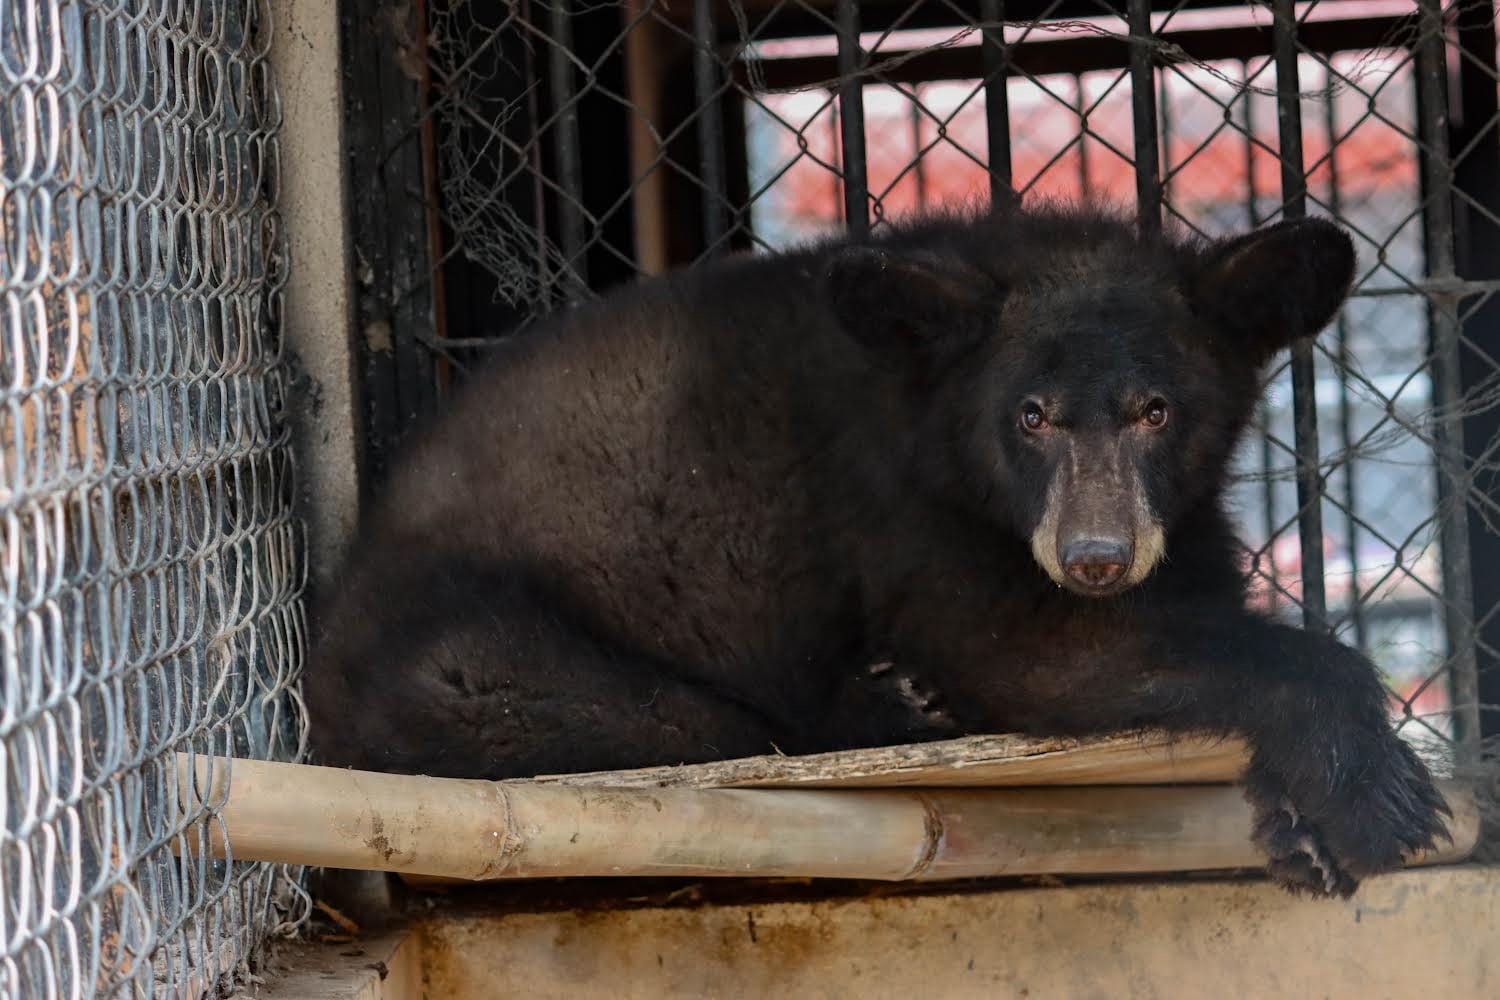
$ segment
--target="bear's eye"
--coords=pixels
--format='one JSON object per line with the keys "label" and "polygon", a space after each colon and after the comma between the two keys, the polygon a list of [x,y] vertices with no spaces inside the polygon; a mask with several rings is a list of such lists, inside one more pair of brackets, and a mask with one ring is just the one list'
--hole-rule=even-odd
{"label": "bear's eye", "polygon": [[1153,429],[1163,427],[1168,421],[1168,410],[1166,402],[1158,398],[1152,400],[1146,408],[1142,420],[1145,425]]}
{"label": "bear's eye", "polygon": [[1026,431],[1037,432],[1048,426],[1047,421],[1044,413],[1040,405],[1034,402],[1027,402],[1022,408],[1020,420],[1022,426]]}

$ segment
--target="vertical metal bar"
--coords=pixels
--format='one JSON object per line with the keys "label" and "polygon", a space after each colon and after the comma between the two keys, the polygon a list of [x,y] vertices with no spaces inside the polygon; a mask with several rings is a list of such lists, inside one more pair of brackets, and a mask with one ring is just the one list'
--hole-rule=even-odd
{"label": "vertical metal bar", "polygon": [[1171,149],[1172,131],[1172,113],[1168,83],[1168,73],[1164,72],[1158,75],[1157,86],[1157,107],[1159,134],[1159,148],[1161,175],[1161,197],[1164,205],[1169,205],[1171,201],[1170,190],[1170,178],[1172,171]]}
{"label": "vertical metal bar", "polygon": [[1245,88],[1242,99],[1243,109],[1243,124],[1246,182],[1246,208],[1248,227],[1253,229],[1260,224],[1259,197],[1256,185],[1255,170],[1256,134],[1255,130],[1254,105],[1255,92],[1250,89],[1251,71],[1249,62],[1242,63],[1242,72],[1245,82]]}
{"label": "vertical metal bar", "polygon": [[587,265],[584,254],[586,240],[583,210],[580,141],[573,68],[573,43],[570,0],[550,0],[550,16],[549,79],[553,113],[553,141],[560,189],[559,208],[561,247],[572,277],[568,294],[573,295],[583,292],[587,285]]}
{"label": "vertical metal bar", "polygon": [[[1437,293],[1432,300],[1433,392],[1438,418],[1433,429],[1443,497],[1439,510],[1445,619],[1451,652],[1451,675],[1460,763],[1472,763],[1477,757],[1480,726],[1468,512],[1460,402],[1463,397],[1459,363],[1459,295]],[[1424,218],[1426,233],[1428,278],[1431,283],[1453,285],[1458,280],[1454,245],[1453,172],[1448,133],[1447,69],[1441,0],[1420,0],[1421,40],[1418,52],[1418,95],[1426,185]]]}
{"label": "vertical metal bar", "polygon": [[722,110],[720,102],[720,64],[717,57],[718,42],[714,0],[694,0],[693,27],[695,41],[694,64],[694,83],[698,117],[697,130],[702,208],[702,233],[705,252],[712,255],[722,249],[728,226]]}
{"label": "vertical metal bar", "polygon": [[863,235],[869,228],[863,98],[863,78],[857,75],[861,67],[862,58],[859,46],[859,12],[856,0],[837,0],[837,31],[839,82],[839,103],[844,184],[843,189],[846,226],[852,234]]}
{"label": "vertical metal bar", "polygon": [[982,47],[989,174],[992,204],[999,204],[1010,199],[1013,193],[1010,129],[1008,103],[1009,53],[1004,41],[1003,27],[1005,12],[1004,0],[981,0],[980,13],[984,27],[982,31]]}
{"label": "vertical metal bar", "polygon": [[[1312,343],[1304,340],[1293,346],[1291,364],[1295,447],[1297,462],[1298,521],[1302,564],[1302,599],[1304,622],[1308,628],[1325,629],[1326,613],[1318,429],[1316,401],[1316,375]],[[1288,220],[1306,216],[1306,183],[1302,144],[1302,128],[1294,0],[1274,0],[1274,49],[1277,74],[1279,145],[1283,214]]]}
{"label": "vertical metal bar", "polygon": [[[1269,596],[1271,608],[1276,609],[1281,602],[1279,572],[1272,551],[1279,524],[1276,509],[1275,481],[1273,477],[1274,457],[1268,409],[1263,405],[1260,409],[1257,429],[1260,436],[1260,456],[1263,481],[1263,524],[1265,531],[1267,559],[1264,571],[1270,580]],[[1248,228],[1253,229],[1260,224],[1259,199],[1255,176],[1255,122],[1253,110],[1254,94],[1248,87],[1251,77],[1249,63],[1244,63],[1242,69],[1246,87],[1243,97],[1243,124],[1246,183],[1246,209]]]}
{"label": "vertical metal bar", "polygon": [[835,172],[831,177],[831,195],[833,203],[838,203],[842,197],[843,185],[843,152],[840,139],[842,126],[839,103],[834,98],[837,92],[829,92],[831,102],[829,107],[831,163]]}
{"label": "vertical metal bar", "polygon": [[1153,60],[1153,41],[1150,22],[1151,0],[1128,0],[1128,18],[1130,41],[1130,69],[1132,92],[1135,167],[1139,219],[1144,230],[1158,230],[1161,224],[1161,193],[1155,79]]}
{"label": "vertical metal bar", "polygon": [[[1448,10],[1463,57],[1457,60],[1456,93],[1450,105],[1457,113],[1448,137],[1448,148],[1466,151],[1453,164],[1452,188],[1465,196],[1453,202],[1456,268],[1462,281],[1500,279],[1500,226],[1489,220],[1500,218],[1500,145],[1493,136],[1500,114],[1500,94],[1495,85],[1500,54],[1494,7],[1480,4],[1452,4]],[[1467,749],[1472,750],[1477,737],[1500,737],[1500,581],[1500,531],[1471,507],[1469,517],[1470,606],[1474,613],[1473,631],[1465,639],[1473,648],[1477,678],[1478,732],[1466,732]],[[1464,311],[1461,332],[1466,349],[1458,359],[1459,378],[1466,395],[1485,386],[1495,371],[1491,359],[1500,354],[1500,296],[1471,299]],[[1486,407],[1466,408],[1460,440],[1478,444],[1500,440],[1500,411]],[[1497,475],[1468,467],[1470,495],[1497,491]]]}
{"label": "vertical metal bar", "polygon": [[924,208],[927,203],[927,180],[921,128],[923,113],[920,104],[920,91],[913,85],[912,98],[909,102],[909,121],[914,154],[916,158],[913,165],[913,172],[916,189],[916,203],[918,208]]}
{"label": "vertical metal bar", "polygon": [[[444,236],[440,211],[438,134],[432,110],[433,90],[432,65],[428,48],[429,23],[426,0],[414,0],[412,7],[416,27],[414,32],[419,73],[418,89],[419,129],[422,153],[423,199],[427,221],[427,236],[431,294],[432,332],[437,341],[448,337],[449,311],[447,299]],[[434,352],[431,367],[439,398],[449,389],[453,370],[451,359],[444,353]]]}
{"label": "vertical metal bar", "polygon": [[[541,115],[538,103],[537,87],[528,87],[526,96],[527,122],[529,172],[532,184],[532,226],[535,236],[535,262],[539,300],[536,304],[544,315],[551,311],[552,301],[548,293],[551,283],[548,249],[548,238],[542,145],[540,141]],[[536,80],[536,75],[534,46],[522,45],[524,80]],[[521,0],[521,17],[526,24],[532,24],[530,0]]]}
{"label": "vertical metal bar", "polygon": [[[1354,632],[1356,648],[1367,649],[1366,626],[1360,591],[1359,527],[1356,513],[1357,491],[1355,458],[1349,453],[1353,440],[1353,409],[1347,372],[1351,361],[1349,349],[1350,327],[1345,309],[1340,311],[1337,319],[1336,344],[1339,372],[1339,426],[1340,440],[1346,456],[1343,473],[1343,503],[1345,510],[1346,543],[1350,568],[1349,599],[1349,618]],[[1333,87],[1326,89],[1324,102],[1325,124],[1329,147],[1328,159],[1329,181],[1328,208],[1335,219],[1342,219],[1341,176],[1339,171],[1336,108]]]}
{"label": "vertical metal bar", "polygon": [[1086,97],[1082,74],[1074,74],[1075,94],[1074,111],[1079,116],[1080,132],[1078,138],[1078,180],[1081,197],[1088,198],[1091,192],[1088,151],[1089,139],[1084,125],[1086,118]]}

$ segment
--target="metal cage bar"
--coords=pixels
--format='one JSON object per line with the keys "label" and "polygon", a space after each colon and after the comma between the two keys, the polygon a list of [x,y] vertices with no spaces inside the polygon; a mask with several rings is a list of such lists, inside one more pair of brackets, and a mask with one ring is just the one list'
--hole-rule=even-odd
{"label": "metal cage bar", "polygon": [[1160,164],[1160,142],[1157,125],[1157,97],[1155,71],[1152,56],[1151,0],[1128,0],[1128,16],[1130,43],[1130,66],[1137,206],[1142,225],[1148,229],[1160,229],[1162,210],[1162,188]]}
{"label": "metal cage bar", "polygon": [[[1246,88],[1241,99],[1242,113],[1241,122],[1246,183],[1244,206],[1246,227],[1253,229],[1261,223],[1259,196],[1255,175],[1256,123],[1252,94],[1248,89],[1251,79],[1250,65],[1241,62],[1241,74]],[[1274,445],[1265,406],[1260,406],[1256,421],[1259,443],[1258,454],[1261,483],[1262,520],[1261,529],[1268,540],[1277,535],[1278,520],[1274,478]],[[1266,565],[1261,566],[1258,554],[1255,568],[1269,581],[1269,594],[1272,607],[1279,603],[1281,595],[1280,573],[1274,559],[1266,559]]]}
{"label": "metal cage bar", "polygon": [[[1361,560],[1358,545],[1361,531],[1357,515],[1359,495],[1355,455],[1347,454],[1344,461],[1342,499],[1349,567],[1348,617],[1357,647],[1367,651],[1369,644],[1360,578]],[[1340,440],[1347,447],[1354,440],[1353,415],[1349,370],[1352,363],[1350,344],[1352,333],[1346,309],[1341,310],[1336,320],[1336,357],[1340,376],[1338,380],[1338,421]],[[1323,96],[1324,126],[1328,143],[1326,162],[1329,177],[1327,206],[1333,218],[1341,218],[1343,214],[1335,100],[1331,91]]]}
{"label": "metal cage bar", "polygon": [[[1305,340],[1294,343],[1291,354],[1294,437],[1297,460],[1298,525],[1300,542],[1302,582],[1301,601],[1305,625],[1310,628],[1325,628],[1327,616],[1324,572],[1322,508],[1323,484],[1320,470],[1314,346]],[[1276,72],[1283,217],[1296,220],[1306,215],[1306,181],[1302,143],[1301,92],[1299,74],[1295,0],[1275,0],[1273,29]]]}
{"label": "metal cage bar", "polygon": [[[1476,759],[1480,729],[1478,683],[1467,500],[1469,490],[1467,466],[1463,450],[1459,342],[1461,326],[1458,312],[1461,293],[1436,293],[1430,296],[1431,308],[1433,391],[1436,414],[1433,431],[1442,498],[1439,508],[1445,622],[1450,646],[1450,671],[1459,755],[1465,764]],[[1423,32],[1417,54],[1420,133],[1423,137],[1424,213],[1428,279],[1439,286],[1458,287],[1453,224],[1453,166],[1448,140],[1447,55],[1441,0],[1420,0]]]}
{"label": "metal cage bar", "polygon": [[856,0],[837,0],[837,36],[839,73],[838,100],[843,176],[843,204],[846,224],[852,232],[863,234],[869,227],[869,204],[866,159],[863,82],[860,70],[862,59],[859,38],[859,6]]}
{"label": "metal cage bar", "polygon": [[1011,197],[1013,186],[1008,85],[1010,75],[1009,50],[1004,38],[1005,0],[980,0],[980,15],[984,25],[982,33],[987,155],[987,163],[992,204]]}
{"label": "metal cage bar", "polygon": [[718,38],[714,0],[695,0],[693,9],[694,55],[694,87],[698,110],[697,134],[701,182],[702,236],[706,254],[721,252],[728,230],[726,186],[725,182],[723,117],[720,105],[720,65],[717,55]]}
{"label": "metal cage bar", "polygon": [[[1456,108],[1461,118],[1450,131],[1450,150],[1464,151],[1453,163],[1453,188],[1464,196],[1454,201],[1458,269],[1465,286],[1477,294],[1464,306],[1458,363],[1465,394],[1482,392],[1496,373],[1495,359],[1500,357],[1500,295],[1495,294],[1500,276],[1500,86],[1500,42],[1493,4],[1453,4],[1453,21],[1457,43]],[[1500,737],[1500,570],[1500,536],[1489,513],[1472,498],[1499,494],[1500,474],[1491,463],[1487,469],[1474,469],[1468,485],[1469,544],[1474,620],[1472,638],[1475,649],[1480,736],[1489,739]],[[1500,412],[1476,408],[1465,413],[1462,425],[1465,455],[1481,455],[1500,438]]]}
{"label": "metal cage bar", "polygon": [[565,279],[572,287],[572,294],[579,294],[587,288],[588,280],[580,137],[574,70],[573,17],[571,0],[549,0],[550,30],[553,43],[549,48],[549,73],[553,119],[553,144],[559,187],[558,207],[561,248],[567,265]]}

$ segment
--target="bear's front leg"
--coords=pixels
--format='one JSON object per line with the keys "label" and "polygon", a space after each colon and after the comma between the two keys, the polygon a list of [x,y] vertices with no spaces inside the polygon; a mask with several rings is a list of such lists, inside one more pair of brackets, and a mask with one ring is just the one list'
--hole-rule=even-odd
{"label": "bear's front leg", "polygon": [[1049,623],[1016,631],[985,630],[984,639],[945,658],[954,668],[944,680],[949,702],[978,710],[963,721],[969,729],[1003,727],[1040,734],[1090,735],[1149,727],[1176,732],[1241,735],[1254,747],[1245,789],[1255,811],[1254,839],[1268,854],[1270,872],[1287,887],[1320,895],[1349,895],[1364,876],[1395,869],[1411,853],[1430,848],[1447,833],[1443,817],[1449,813],[1427,770],[1388,722],[1385,691],[1373,663],[1330,637],[1282,625],[1225,606],[1152,608],[1132,601],[1103,606],[1089,602]]}
{"label": "bear's front leg", "polygon": [[[1386,710],[1387,698],[1376,667],[1359,653],[1325,636],[1251,619],[1245,626],[1251,651],[1258,648],[1267,656],[1285,655],[1281,664],[1263,660],[1262,672],[1273,677],[1264,704],[1246,704],[1238,728],[1252,741],[1253,755],[1244,790],[1255,812],[1252,839],[1268,854],[1270,873],[1287,887],[1320,895],[1350,896],[1362,877],[1395,869],[1411,854],[1433,847],[1438,838],[1449,836],[1442,818],[1450,813],[1423,763],[1391,727]],[[1301,670],[1302,678],[1284,675]]]}
{"label": "bear's front leg", "polygon": [[1194,615],[1175,609],[1157,620],[1147,612],[1125,633],[1114,696],[1096,687],[1084,701],[1080,718],[1095,724],[1119,720],[1183,730],[1229,731],[1246,737],[1254,750],[1244,789],[1256,813],[1252,837],[1268,856],[1270,873],[1289,888],[1324,895],[1349,896],[1363,877],[1399,867],[1405,856],[1430,847],[1447,833],[1442,817],[1449,811],[1422,763],[1389,724],[1386,693],[1374,664],[1331,637],[1273,623],[1250,614],[1216,610]]}

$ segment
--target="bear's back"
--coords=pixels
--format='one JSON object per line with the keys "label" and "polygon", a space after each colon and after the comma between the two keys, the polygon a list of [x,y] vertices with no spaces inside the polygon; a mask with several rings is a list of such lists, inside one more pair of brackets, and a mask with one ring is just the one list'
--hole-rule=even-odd
{"label": "bear's back", "polygon": [[823,301],[814,254],[743,259],[643,283],[569,311],[515,338],[460,394],[451,410],[413,442],[384,492],[371,528],[388,539],[400,535],[427,551],[448,551],[536,574],[585,612],[602,636],[683,662],[714,663],[736,670],[820,643],[815,625],[852,600],[853,585],[828,576],[847,560],[834,557],[824,494],[838,478],[824,462],[850,428],[851,394],[868,390],[868,361],[835,324]]}

